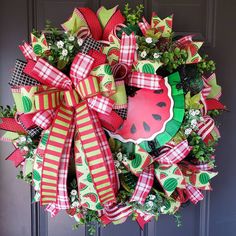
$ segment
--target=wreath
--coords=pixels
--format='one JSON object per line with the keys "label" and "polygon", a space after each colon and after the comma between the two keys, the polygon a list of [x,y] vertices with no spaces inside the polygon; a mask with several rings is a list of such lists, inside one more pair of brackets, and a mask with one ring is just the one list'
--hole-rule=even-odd
{"label": "wreath", "polygon": [[123,223],[131,215],[142,227],[154,217],[157,219],[161,214],[174,215],[180,225],[180,220],[178,210],[188,202],[195,204],[204,198],[201,190],[211,190],[210,181],[217,173],[213,171],[215,164],[214,152],[220,135],[214,119],[226,108],[220,101],[221,87],[216,83],[215,63],[204,55],[198,54],[203,42],[193,41],[193,35],[181,36],[172,31],[172,15],[162,19],[153,13],[150,24],[142,15],[143,6],[139,5],[133,10],[126,4],[123,13],[116,7],[109,9],[102,7],[95,14],[90,8],[76,8],[71,16],[62,26],[63,30],[52,27],[50,22],[46,23],[45,29],[41,32],[34,30],[31,35],[31,43],[24,42],[19,47],[27,61],[17,60],[9,83],[15,103],[14,107],[0,108],[1,119],[0,128],[6,131],[1,140],[12,142],[15,149],[8,158],[19,170],[17,177],[32,185],[35,191],[33,202],[40,202],[53,217],[61,210],[65,210],[76,221],[75,228],[84,223],[100,222],[102,225]]}

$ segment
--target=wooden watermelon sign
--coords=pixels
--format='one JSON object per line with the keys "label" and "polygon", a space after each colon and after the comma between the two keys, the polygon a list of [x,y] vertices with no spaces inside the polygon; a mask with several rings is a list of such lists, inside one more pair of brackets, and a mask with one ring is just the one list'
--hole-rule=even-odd
{"label": "wooden watermelon sign", "polygon": [[126,143],[131,142],[139,145],[148,152],[149,150],[148,141],[154,140],[158,146],[155,147],[161,147],[173,137],[179,129],[183,120],[184,114],[184,93],[182,89],[178,89],[177,86],[180,82],[180,77],[178,73],[174,73],[169,76],[164,78],[160,83],[160,89],[153,91],[154,90],[141,89],[137,91],[135,97],[129,97],[128,106],[128,112],[127,119],[123,123],[123,124],[116,132],[111,134],[112,137]]}

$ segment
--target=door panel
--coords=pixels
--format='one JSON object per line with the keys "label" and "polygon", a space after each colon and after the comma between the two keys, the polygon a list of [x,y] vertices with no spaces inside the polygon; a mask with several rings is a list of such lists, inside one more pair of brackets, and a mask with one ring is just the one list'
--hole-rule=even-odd
{"label": "door panel", "polygon": [[[186,236],[233,236],[236,229],[236,206],[234,202],[236,191],[234,180],[236,176],[234,169],[236,161],[233,148],[236,144],[234,135],[235,129],[233,129],[236,116],[234,91],[236,83],[234,73],[236,49],[235,42],[236,35],[234,14],[236,10],[236,2],[232,0],[225,1],[221,0],[143,0],[134,1],[129,0],[131,7],[142,2],[145,6],[145,15],[150,16],[152,11],[157,12],[162,18],[174,13],[174,30],[180,33],[195,34],[197,39],[206,41],[204,49],[216,61],[218,66],[217,73],[218,79],[224,90],[223,101],[231,109],[231,114],[225,114],[219,121],[225,124],[221,127],[222,139],[217,151],[217,161],[219,176],[214,179],[212,185],[214,192],[206,195],[205,200],[196,206],[187,206],[181,210],[183,226],[177,229],[174,217],[168,216],[161,216],[157,223],[153,221],[148,224],[143,232],[139,228],[136,222],[129,220],[124,224],[116,226],[110,225],[105,228],[98,228],[97,235],[106,236],[131,235],[150,236],[163,235]],[[58,28],[71,14],[74,8],[80,6],[89,6],[95,10],[101,5],[108,7],[116,5],[118,1],[92,0],[83,1],[69,0],[23,0],[19,1],[1,0],[1,8],[0,62],[0,104],[6,104],[12,100],[9,90],[5,89],[16,57],[20,57],[20,53],[17,47],[22,40],[27,39],[32,28],[42,29],[47,19],[51,20]],[[1,153],[0,175],[1,199],[0,228],[1,235],[13,236],[18,235],[47,236],[80,235],[88,235],[86,227],[82,227],[77,231],[72,231],[71,226],[75,221],[62,212],[55,218],[46,215],[43,210],[39,211],[37,205],[30,209],[30,188],[22,182],[15,179],[15,170],[9,162],[4,161],[4,156],[11,152],[12,146],[0,143]],[[41,228],[40,232],[36,233],[37,223]],[[32,232],[29,228],[32,218]],[[15,16],[9,18],[9,12]],[[126,3],[122,0],[121,7]]]}

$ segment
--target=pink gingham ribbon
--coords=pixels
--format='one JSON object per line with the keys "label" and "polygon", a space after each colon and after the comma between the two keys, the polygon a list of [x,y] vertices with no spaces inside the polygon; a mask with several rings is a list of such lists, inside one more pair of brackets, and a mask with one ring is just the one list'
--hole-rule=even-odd
{"label": "pink gingham ribbon", "polygon": [[120,50],[119,63],[123,63],[127,65],[130,70],[132,67],[132,65],[135,59],[136,49],[136,39],[134,33],[133,33],[130,35],[129,36],[127,35],[123,32],[120,44]]}
{"label": "pink gingham ribbon", "polygon": [[188,198],[193,204],[196,204],[204,198],[204,197],[200,190],[197,188],[189,184],[186,185],[186,189],[185,191]]}
{"label": "pink gingham ribbon", "polygon": [[29,44],[25,42],[24,44],[19,46],[19,47],[22,52],[24,56],[27,60],[32,60],[36,61],[37,60],[37,56],[36,55],[33,51],[33,49]]}
{"label": "pink gingham ribbon", "polygon": [[130,86],[134,86],[134,87],[150,89],[151,90],[155,90],[160,89],[160,80],[164,79],[163,78],[163,77],[153,74],[149,74],[140,72],[132,72],[131,76],[128,83]]}
{"label": "pink gingham ribbon", "polygon": [[171,165],[176,164],[185,158],[189,153],[192,149],[193,148],[188,145],[188,141],[186,140],[183,141],[176,145],[172,148],[166,146],[165,150],[166,151],[154,160],[160,164]]}
{"label": "pink gingham ribbon", "polygon": [[58,183],[58,195],[57,200],[55,203],[51,203],[47,205],[46,209],[51,215],[53,217],[61,210],[68,209],[70,205],[68,198],[67,189],[67,179],[69,162],[70,150],[74,134],[75,127],[74,123],[70,128],[68,137],[66,141],[64,150],[61,159],[59,168]]}
{"label": "pink gingham ribbon", "polygon": [[147,197],[153,185],[154,179],[154,169],[153,165],[150,165],[140,174],[135,190],[130,200],[130,202],[136,201],[137,202],[141,204],[144,204]]}

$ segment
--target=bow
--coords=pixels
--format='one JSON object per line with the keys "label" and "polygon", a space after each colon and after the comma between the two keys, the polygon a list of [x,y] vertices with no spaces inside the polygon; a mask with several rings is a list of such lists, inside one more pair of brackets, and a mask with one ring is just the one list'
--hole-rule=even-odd
{"label": "bow", "polygon": [[[26,103],[24,112],[37,112],[34,118],[35,122],[43,128],[49,128],[48,137],[43,154],[44,158],[42,168],[42,178],[40,187],[42,204],[57,203],[61,193],[58,194],[60,178],[59,171],[67,171],[72,138],[75,137],[75,152],[76,172],[78,180],[78,187],[80,191],[81,204],[85,207],[92,209],[99,209],[106,203],[115,201],[114,191],[117,191],[117,179],[111,153],[96,112],[108,115],[113,113],[112,111],[113,101],[107,97],[114,93],[114,86],[104,87],[104,79],[113,83],[112,74],[108,65],[104,64],[98,65],[95,69],[93,66],[95,59],[87,55],[79,53],[75,58],[72,64],[70,74],[70,78],[50,65],[42,59],[35,61],[29,60],[24,72],[34,79],[47,86],[36,86],[30,87],[27,91],[27,95],[23,96]],[[87,185],[89,192],[83,190]],[[64,167],[60,161],[64,159]],[[26,87],[22,87],[23,92]],[[85,172],[87,175],[85,179]]]}

